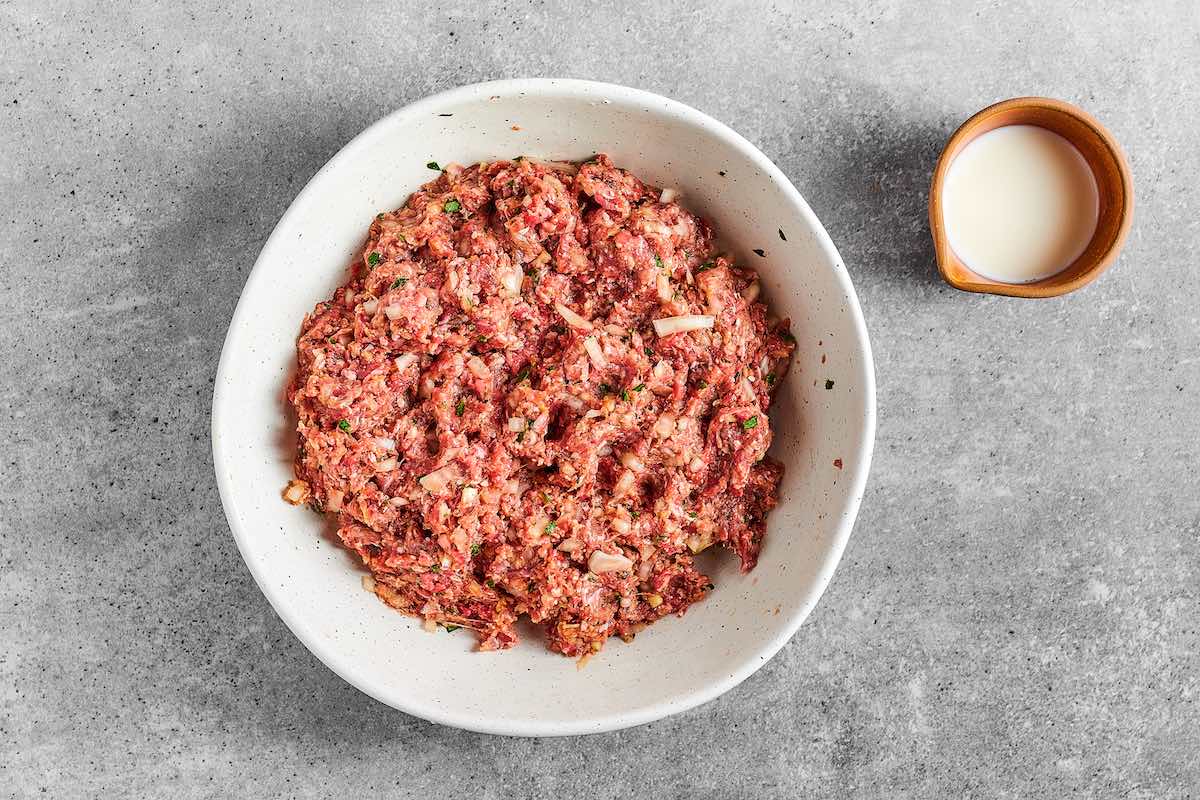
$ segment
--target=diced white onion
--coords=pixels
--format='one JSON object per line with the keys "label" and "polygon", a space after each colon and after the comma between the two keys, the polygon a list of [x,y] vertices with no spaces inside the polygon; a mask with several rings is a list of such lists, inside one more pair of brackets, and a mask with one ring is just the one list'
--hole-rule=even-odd
{"label": "diced white onion", "polygon": [[660,203],[669,203],[674,201],[678,196],[678,192],[674,189],[668,188],[663,190],[660,196]]}
{"label": "diced white onion", "polygon": [[620,456],[620,460],[623,465],[628,468],[635,471],[640,472],[645,470],[645,465],[641,458],[631,451],[627,451]]}
{"label": "diced white onion", "polygon": [[665,413],[659,417],[654,426],[653,431],[660,438],[666,438],[675,430],[675,419],[670,413]]}
{"label": "diced white onion", "polygon": [[604,330],[610,334],[619,337],[624,336],[627,332],[625,329],[618,325],[610,323],[604,326]]}
{"label": "diced white onion", "polygon": [[416,361],[417,357],[415,353],[406,353],[393,360],[398,371],[403,372]]}
{"label": "diced white onion", "polygon": [[363,311],[368,315],[374,315],[378,309],[379,305],[379,301],[373,297],[372,299],[365,301],[362,305]]}
{"label": "diced white onion", "polygon": [[384,307],[384,312],[388,319],[393,321],[403,316],[403,309],[398,305],[394,304],[390,304]]}
{"label": "diced white onion", "polygon": [[361,579],[362,586],[367,592],[375,592],[375,581],[373,577],[369,575],[363,575]]}
{"label": "diced white onion", "polygon": [[471,505],[477,501],[479,495],[479,491],[476,487],[468,486],[462,490],[461,497],[462,504]]}
{"label": "diced white onion", "polygon": [[421,486],[431,493],[437,494],[445,489],[455,473],[453,467],[448,465],[426,475],[418,479]]}
{"label": "diced white onion", "polygon": [[398,463],[397,459],[393,457],[394,458],[389,458],[379,462],[377,466],[377,471],[382,472],[390,472],[396,469]]}
{"label": "diced white onion", "polygon": [[387,450],[395,450],[396,446],[395,440],[393,438],[385,437],[373,437],[373,442],[380,447]]}
{"label": "diced white onion", "polygon": [[522,275],[520,271],[514,267],[503,272],[500,281],[504,287],[514,294],[519,294],[522,282]]}
{"label": "diced white onion", "polygon": [[325,506],[326,510],[336,512],[341,510],[344,497],[344,493],[339,490],[328,490]]}
{"label": "diced white onion", "polygon": [[759,296],[761,287],[760,282],[756,280],[744,289],[741,295],[747,303],[753,302]]}
{"label": "diced white onion", "polygon": [[561,303],[556,303],[555,308],[558,312],[570,326],[581,330],[590,331],[594,327],[592,323]]}
{"label": "diced white onion", "polygon": [[673,291],[669,277],[660,273],[656,279],[656,289],[659,300],[664,301],[670,301],[673,297]]}
{"label": "diced white onion", "polygon": [[577,551],[581,547],[581,543],[577,540],[573,539],[566,539],[559,543],[556,549],[561,552],[569,554]]}
{"label": "diced white onion", "polygon": [[472,356],[468,361],[466,366],[477,378],[484,379],[490,377],[491,374],[483,360],[476,356]]}
{"label": "diced white onion", "polygon": [[770,361],[765,355],[760,362],[760,370],[761,374],[765,377],[770,371]]}
{"label": "diced white onion", "polygon": [[614,530],[621,534],[627,534],[631,529],[631,522],[621,517],[615,517],[611,523]]}
{"label": "diced white onion", "polygon": [[508,419],[508,427],[509,431],[518,432],[526,430],[526,420],[523,418],[513,417]]}
{"label": "diced white onion", "polygon": [[584,347],[593,363],[598,368],[604,368],[608,363],[601,348],[599,343],[595,337],[588,337],[583,340]]}
{"label": "diced white onion", "polygon": [[678,333],[704,329],[711,329],[714,324],[714,317],[710,315],[682,315],[672,317],[662,318],[653,320],[653,325],[657,334],[662,337]]}
{"label": "diced white onion", "polygon": [[615,555],[598,550],[593,552],[589,558],[588,569],[593,573],[598,574],[621,571],[628,571],[632,569],[633,563],[629,558],[623,555]]}

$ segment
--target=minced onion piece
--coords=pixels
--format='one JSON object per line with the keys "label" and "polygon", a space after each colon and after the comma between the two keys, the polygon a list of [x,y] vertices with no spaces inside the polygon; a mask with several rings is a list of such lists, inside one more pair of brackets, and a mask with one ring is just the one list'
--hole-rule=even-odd
{"label": "minced onion piece", "polygon": [[645,470],[645,465],[641,458],[635,453],[631,451],[627,451],[620,456],[620,460],[623,465],[628,468],[635,471],[640,472]]}
{"label": "minced onion piece", "polygon": [[361,579],[362,588],[369,592],[374,592],[375,590],[376,583],[373,577],[369,575],[363,575]]}
{"label": "minced onion piece", "polygon": [[595,337],[588,337],[583,340],[584,347],[593,363],[598,368],[604,368],[608,363],[601,348],[599,343]]}
{"label": "minced onion piece", "polygon": [[394,304],[390,304],[384,307],[384,312],[388,319],[393,321],[403,316],[403,309],[399,306]]}
{"label": "minced onion piece", "polygon": [[344,493],[339,490],[328,490],[326,499],[325,508],[327,511],[337,512],[341,510],[344,497]]}
{"label": "minced onion piece", "polygon": [[393,360],[398,371],[403,372],[416,361],[417,357],[415,353],[406,353]]}
{"label": "minced onion piece", "polygon": [[377,466],[377,471],[382,472],[390,472],[396,469],[398,462],[396,458],[392,457],[379,462]]}
{"label": "minced onion piece", "polygon": [[478,488],[471,486],[467,486],[462,490],[461,497],[462,503],[469,505],[475,503],[478,498],[479,494]]}
{"label": "minced onion piece", "polygon": [[679,196],[677,190],[670,188],[668,188],[663,190],[660,196],[660,202],[665,204],[673,201]]}
{"label": "minced onion piece", "polygon": [[556,303],[555,308],[558,312],[570,326],[586,331],[590,331],[594,327],[592,323],[561,303]]}
{"label": "minced onion piece", "polygon": [[513,417],[508,419],[508,429],[514,432],[518,432],[526,430],[526,420],[523,418]]}
{"label": "minced onion piece", "polygon": [[653,432],[660,438],[666,439],[675,429],[675,418],[669,413],[664,413],[657,420],[653,428]]}
{"label": "minced onion piece", "polygon": [[662,301],[668,301],[672,299],[674,293],[669,278],[665,275],[660,273],[656,279],[656,289],[658,298]]}
{"label": "minced onion piece", "polygon": [[559,543],[556,549],[561,552],[570,554],[576,551],[580,548],[581,544],[578,540],[572,539],[566,539]]}
{"label": "minced onion piece", "polygon": [[597,550],[592,553],[588,562],[588,570],[598,575],[607,572],[628,571],[632,569],[633,563],[629,558],[623,555],[616,555]]}
{"label": "minced onion piece", "polygon": [[436,494],[441,492],[448,485],[449,481],[454,475],[454,468],[449,465],[438,469],[420,478],[419,482],[421,486],[431,493]]}
{"label": "minced onion piece", "polygon": [[662,337],[677,333],[706,329],[712,329],[715,319],[712,315],[681,315],[672,317],[662,318],[653,320],[653,325],[657,334]]}
{"label": "minced onion piece", "polygon": [[363,312],[373,316],[378,309],[379,303],[378,299],[373,298],[366,301],[362,304]]}
{"label": "minced onion piece", "polygon": [[396,450],[396,444],[394,439],[389,437],[373,437],[373,442],[380,447],[387,450]]}
{"label": "minced onion piece", "polygon": [[742,292],[742,296],[747,303],[751,303],[759,296],[761,287],[760,282],[756,280],[747,286],[745,290]]}
{"label": "minced onion piece", "polygon": [[519,294],[521,289],[522,275],[518,269],[513,268],[504,272],[500,280],[501,284],[513,294]]}

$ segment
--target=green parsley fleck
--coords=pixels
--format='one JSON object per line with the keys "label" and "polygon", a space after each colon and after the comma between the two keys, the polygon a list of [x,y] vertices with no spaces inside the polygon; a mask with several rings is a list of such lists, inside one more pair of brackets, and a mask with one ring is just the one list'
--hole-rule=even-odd
{"label": "green parsley fleck", "polygon": [[346,419],[342,419],[337,423],[337,427],[344,432],[350,432],[351,428],[350,422]]}
{"label": "green parsley fleck", "polygon": [[773,386],[776,379],[776,374],[772,372],[767,374],[766,379],[768,386]]}
{"label": "green parsley fleck", "polygon": [[656,268],[662,270],[664,267],[664,263],[660,257],[656,253],[653,257]]}
{"label": "green parsley fleck", "polygon": [[442,624],[447,633],[452,633],[462,628],[462,626],[450,624]]}
{"label": "green parsley fleck", "polygon": [[704,389],[708,388],[708,382],[704,380],[700,380],[697,385],[699,389]]}
{"label": "green parsley fleck", "polygon": [[334,337],[330,336],[329,338],[328,336],[327,342],[332,345],[336,345],[337,343]]}
{"label": "green parsley fleck", "polygon": [[640,512],[635,509],[631,509],[630,514],[631,518],[635,520],[640,517]]}
{"label": "green parsley fleck", "polygon": [[654,357],[654,352],[651,348],[647,347],[644,347],[644,353],[649,357]]}
{"label": "green parsley fleck", "polygon": [[470,553],[473,557],[479,555],[482,549],[478,543],[473,543],[470,548]]}
{"label": "green parsley fleck", "polygon": [[380,262],[382,257],[379,252],[375,251],[370,253],[368,257],[367,262],[370,267],[376,267]]}
{"label": "green parsley fleck", "polygon": [[437,171],[441,171],[440,165],[435,161],[429,161],[426,165],[428,169]]}
{"label": "green parsley fleck", "polygon": [[457,199],[452,199],[445,202],[442,209],[446,212],[451,213],[460,211],[461,207],[461,203]]}
{"label": "green parsley fleck", "polygon": [[705,587],[706,591],[711,591],[715,589],[715,585],[711,583],[708,583]]}
{"label": "green parsley fleck", "polygon": [[519,372],[516,377],[516,382],[519,383],[529,378],[530,374],[530,365],[526,364]]}
{"label": "green parsley fleck", "polygon": [[644,383],[640,383],[633,387],[633,391],[637,392],[641,392],[646,388]]}
{"label": "green parsley fleck", "polygon": [[695,519],[698,517],[698,513],[694,511],[691,511],[687,512],[689,517],[693,519]]}
{"label": "green parsley fleck", "polygon": [[377,220],[382,220],[384,216],[385,215],[381,212],[377,214],[376,219]]}
{"label": "green parsley fleck", "polygon": [[742,422],[743,429],[748,430],[755,428],[758,424],[758,416],[754,415]]}
{"label": "green parsley fleck", "polygon": [[628,391],[623,389],[620,396],[623,401],[628,402],[629,400],[629,395]]}
{"label": "green parsley fleck", "polygon": [[557,521],[552,520],[546,524],[544,531],[545,534],[549,534],[556,530],[557,526]]}
{"label": "green parsley fleck", "polygon": [[495,588],[495,584],[494,580],[490,579],[485,580],[485,585],[489,588]]}
{"label": "green parsley fleck", "polygon": [[790,342],[794,343],[796,340],[795,336],[789,331],[784,331],[781,335],[784,340]]}
{"label": "green parsley fleck", "polygon": [[399,288],[405,286],[408,280],[407,278],[401,277],[397,277],[391,285],[391,289]]}
{"label": "green parsley fleck", "polygon": [[438,573],[441,571],[441,567],[440,563],[435,563],[429,567],[429,571],[434,573]]}
{"label": "green parsley fleck", "polygon": [[833,380],[827,379],[825,382],[825,390],[831,390],[835,384]]}
{"label": "green parsley fleck", "polygon": [[710,260],[703,263],[697,268],[696,273],[704,272],[705,271],[714,268],[716,265],[715,261]]}
{"label": "green parsley fleck", "polygon": [[461,417],[465,414],[466,405],[465,400],[460,398],[456,403],[455,410],[456,416]]}

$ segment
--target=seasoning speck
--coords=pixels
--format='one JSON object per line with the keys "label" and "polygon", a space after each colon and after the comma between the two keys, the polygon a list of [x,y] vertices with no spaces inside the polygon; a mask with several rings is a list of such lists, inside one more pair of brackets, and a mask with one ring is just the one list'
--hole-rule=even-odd
{"label": "seasoning speck", "polygon": [[427,168],[433,170],[437,171],[441,171],[441,167],[439,165],[437,161],[431,161],[426,164]]}
{"label": "seasoning speck", "polygon": [[765,251],[760,248],[756,248],[751,251],[760,257],[765,257]]}
{"label": "seasoning speck", "polygon": [[825,382],[825,389],[830,390],[834,387],[835,383],[833,380],[827,379]]}
{"label": "seasoning speck", "polygon": [[787,240],[786,236],[782,230],[783,229],[778,229],[778,234],[781,240],[783,241],[787,241]]}
{"label": "seasoning speck", "polygon": [[843,468],[843,462],[841,458],[838,458],[833,461],[833,466],[839,470]]}

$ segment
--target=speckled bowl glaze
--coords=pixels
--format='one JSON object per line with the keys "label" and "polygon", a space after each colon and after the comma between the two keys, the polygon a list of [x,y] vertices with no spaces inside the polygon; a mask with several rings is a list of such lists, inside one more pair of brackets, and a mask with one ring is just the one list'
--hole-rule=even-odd
{"label": "speckled bowl glaze", "polygon": [[[570,80],[517,80],[468,86],[421,100],[382,119],[348,144],[311,180],[284,215],[260,254],[233,316],[216,378],[212,424],[214,464],[225,511],[245,562],[278,614],[311,651],[344,679],[382,702],[431,721],[483,732],[540,736],[600,732],[652,721],[711,700],[752,674],[788,641],[824,592],[849,536],[867,478],[875,427],[874,373],[866,329],[849,276],[828,234],[788,178],[755,147],[724,125],[681,103],[626,87]],[[290,478],[295,441],[283,391],[294,367],[294,345],[302,317],[341,283],[375,213],[400,206],[414,189],[434,176],[427,161],[470,163],[522,154],[553,159],[581,159],[601,150],[648,181],[680,190],[683,203],[709,220],[738,259],[760,270],[768,303],[779,317],[790,317],[799,348],[770,416],[777,435],[771,453],[788,467],[758,567],[740,575],[736,557],[723,550],[702,556],[717,589],[683,616],[662,620],[627,644],[615,639],[583,668],[545,649],[538,630],[524,624],[521,644],[508,652],[478,653],[469,633],[423,632],[420,622],[391,610],[361,587],[362,570],[354,556],[336,544],[328,522],[312,511],[284,504],[279,493]]]}

